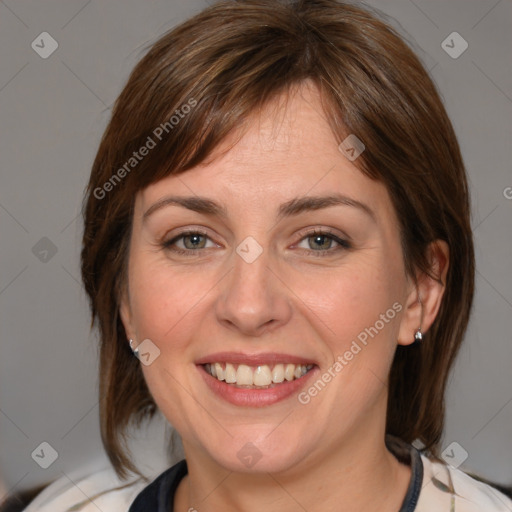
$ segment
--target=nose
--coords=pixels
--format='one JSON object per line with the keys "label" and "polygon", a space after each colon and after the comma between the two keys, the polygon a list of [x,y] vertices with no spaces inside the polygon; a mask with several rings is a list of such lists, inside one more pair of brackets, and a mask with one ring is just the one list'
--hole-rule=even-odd
{"label": "nose", "polygon": [[228,328],[248,336],[259,336],[266,332],[271,332],[288,322],[292,313],[292,308],[287,286],[275,271],[269,266],[271,262],[267,251],[263,250],[257,259],[250,263],[236,253],[234,255],[234,267],[220,283],[222,288],[217,299],[216,308],[216,314],[219,322]]}

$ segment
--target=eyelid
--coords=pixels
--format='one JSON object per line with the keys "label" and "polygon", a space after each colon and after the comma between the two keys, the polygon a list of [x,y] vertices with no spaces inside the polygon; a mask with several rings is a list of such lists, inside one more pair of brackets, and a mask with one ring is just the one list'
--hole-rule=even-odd
{"label": "eyelid", "polygon": [[304,238],[309,236],[313,236],[316,234],[323,235],[327,235],[332,237],[338,239],[348,243],[353,243],[350,237],[342,231],[336,230],[334,228],[317,225],[315,226],[310,226],[299,231],[297,235],[300,241]]}
{"label": "eyelid", "polygon": [[166,231],[164,235],[161,238],[162,241],[174,239],[175,238],[186,234],[195,233],[202,234],[206,236],[210,236],[211,230],[201,225],[187,225],[182,227],[177,227]]}
{"label": "eyelid", "polygon": [[314,227],[301,232],[298,240],[292,247],[294,247],[311,237],[317,236],[325,236],[337,244],[337,246],[324,250],[300,249],[307,254],[316,256],[326,256],[324,257],[332,256],[342,251],[352,250],[353,246],[351,239],[344,234],[338,234],[330,228],[322,227]]}
{"label": "eyelid", "polygon": [[[194,234],[202,236],[213,242],[214,244],[219,245],[212,237],[206,229],[202,227],[189,226],[181,231],[168,238],[168,234],[165,235],[160,243],[164,248],[167,248],[174,244],[179,240],[187,236],[194,235]],[[181,250],[184,252],[198,252],[191,250]]]}
{"label": "eyelid", "polygon": [[343,232],[330,227],[320,226],[312,226],[302,229],[297,235],[298,239],[297,243],[301,242],[305,238],[316,235],[322,235],[330,237],[339,243],[345,246],[352,246],[352,239],[348,235]]}
{"label": "eyelid", "polygon": [[[295,247],[300,243],[308,238],[316,235],[321,236],[326,236],[338,245],[325,250],[299,249],[304,253],[319,256],[328,256],[343,250],[348,250],[353,247],[351,239],[343,233],[337,233],[333,228],[316,226],[314,227],[303,228],[297,235],[298,239],[291,247]],[[218,246],[219,245],[209,234],[207,229],[200,227],[189,226],[166,240],[164,239],[160,244],[163,248],[177,254],[192,256],[196,256],[206,249],[211,249],[211,247],[192,249],[170,248],[174,245],[182,238],[193,235],[199,235],[204,237]]]}

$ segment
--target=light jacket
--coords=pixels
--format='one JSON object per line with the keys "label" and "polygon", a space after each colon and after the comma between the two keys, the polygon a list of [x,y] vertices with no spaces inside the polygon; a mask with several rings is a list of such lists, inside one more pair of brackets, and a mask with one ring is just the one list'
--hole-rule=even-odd
{"label": "light jacket", "polygon": [[[141,479],[129,482],[122,482],[110,466],[99,470],[82,474],[78,471],[58,479],[49,485],[23,512],[99,512],[127,512],[131,504],[140,491],[150,483]],[[437,462],[433,462],[422,454],[421,459],[423,463],[423,480],[418,502],[413,512],[512,512],[512,500],[494,488],[476,480],[460,470]]]}

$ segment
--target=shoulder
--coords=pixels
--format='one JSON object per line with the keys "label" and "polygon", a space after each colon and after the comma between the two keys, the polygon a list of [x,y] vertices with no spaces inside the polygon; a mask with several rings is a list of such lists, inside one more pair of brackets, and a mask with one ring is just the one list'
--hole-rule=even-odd
{"label": "shoulder", "polygon": [[432,461],[424,455],[421,455],[424,471],[422,488],[417,507],[415,512],[425,512],[433,510],[451,512],[480,512],[484,510],[488,512],[512,512],[512,500],[495,488],[475,479],[458,469],[441,463]]}
{"label": "shoulder", "polygon": [[188,470],[186,460],[183,459],[157,477],[154,481],[142,490],[136,497],[133,502],[129,512],[145,512],[149,510],[172,510],[175,493],[178,486],[183,477],[187,474]]}
{"label": "shoulder", "polygon": [[120,480],[111,466],[97,469],[82,469],[63,476],[48,486],[25,508],[23,512],[99,512],[123,512],[127,511],[135,497],[148,483],[142,479],[134,479],[127,481]]}

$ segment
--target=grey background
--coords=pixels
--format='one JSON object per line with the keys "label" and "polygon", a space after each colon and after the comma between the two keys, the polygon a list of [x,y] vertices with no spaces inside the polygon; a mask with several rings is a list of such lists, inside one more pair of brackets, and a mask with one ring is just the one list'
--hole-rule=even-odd
{"label": "grey background", "polygon": [[[0,470],[7,489],[17,490],[64,475],[84,464],[104,457],[99,437],[95,335],[89,332],[88,306],[78,277],[81,224],[79,213],[83,189],[112,104],[135,63],[141,58],[147,45],[168,29],[206,5],[204,1],[1,0],[0,5],[0,165],[1,172],[0,207],[1,242],[0,247]],[[476,303],[467,339],[449,385],[447,425],[443,448],[455,440],[469,455],[461,468],[476,471],[499,482],[512,484],[512,350],[510,319],[512,315],[512,239],[511,232],[512,194],[511,151],[512,75],[511,71],[512,29],[512,2],[508,0],[376,0],[369,2],[397,20],[396,24],[421,56],[441,90],[461,144],[471,182],[473,205],[473,224],[478,262]],[[148,473],[163,468],[163,421],[156,423],[153,430],[141,433],[134,449],[145,452]],[[41,469],[30,455],[43,440],[51,444],[60,456],[48,469]],[[51,56],[43,60],[30,45],[43,30],[51,34],[60,46]],[[455,30],[470,44],[467,50],[455,60],[440,45]]]}

